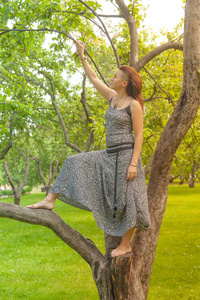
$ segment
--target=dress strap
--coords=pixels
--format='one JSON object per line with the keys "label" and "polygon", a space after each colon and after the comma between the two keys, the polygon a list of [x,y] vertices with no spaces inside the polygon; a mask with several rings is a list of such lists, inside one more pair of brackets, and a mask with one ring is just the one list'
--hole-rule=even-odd
{"label": "dress strap", "polygon": [[111,102],[114,97],[115,97],[117,96],[113,96],[109,101],[110,106],[111,104]]}
{"label": "dress strap", "polygon": [[131,117],[131,104],[133,100],[132,100],[126,108],[126,110],[129,116]]}

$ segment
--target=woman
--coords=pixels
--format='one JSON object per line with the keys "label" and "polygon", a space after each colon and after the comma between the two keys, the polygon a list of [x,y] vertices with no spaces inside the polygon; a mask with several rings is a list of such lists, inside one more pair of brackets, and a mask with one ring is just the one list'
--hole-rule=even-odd
{"label": "woman", "polygon": [[[84,55],[84,42],[76,41],[76,47],[86,74],[91,82],[97,90],[105,99],[109,101],[109,106],[105,116],[106,120],[106,150],[102,150],[76,154],[68,157],[65,162],[50,192],[45,199],[33,205],[26,206],[29,208],[38,208],[53,209],[55,200],[58,196],[60,200],[80,208],[92,211],[97,225],[105,232],[113,236],[123,236],[121,244],[110,253],[112,257],[119,256],[131,251],[131,247],[130,242],[135,228],[146,229],[150,226],[150,221],[146,191],[145,180],[140,154],[142,146],[143,134],[143,120],[142,97],[141,93],[142,85],[141,78],[133,68],[127,66],[123,66],[119,68],[111,80],[109,88],[100,81],[88,63]],[[132,129],[135,133],[133,138]]]}

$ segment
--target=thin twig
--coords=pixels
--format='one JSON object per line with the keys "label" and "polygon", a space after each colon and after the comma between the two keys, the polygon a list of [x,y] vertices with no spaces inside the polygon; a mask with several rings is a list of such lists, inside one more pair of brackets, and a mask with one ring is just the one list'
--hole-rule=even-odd
{"label": "thin twig", "polygon": [[115,55],[118,67],[120,67],[121,63],[120,65],[120,62],[116,49],[110,36],[105,25],[99,16],[91,7],[81,0],[77,0],[89,9],[98,19],[102,25],[105,31],[106,35],[107,36]]}
{"label": "thin twig", "polygon": [[149,72],[144,66],[143,68],[146,72],[152,79],[157,85],[167,96],[170,103],[175,107],[174,101],[173,100],[170,96],[161,86]]}

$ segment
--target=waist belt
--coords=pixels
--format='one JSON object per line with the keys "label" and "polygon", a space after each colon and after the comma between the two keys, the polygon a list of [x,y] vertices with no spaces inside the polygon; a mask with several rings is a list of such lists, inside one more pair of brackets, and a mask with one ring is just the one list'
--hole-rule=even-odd
{"label": "waist belt", "polygon": [[[113,218],[117,217],[116,216],[117,206],[116,195],[117,179],[118,162],[118,156],[119,152],[124,150],[133,149],[134,147],[134,143],[124,143],[117,146],[120,146],[119,148],[111,149],[109,148],[113,148],[113,147],[108,147],[106,150],[107,153],[109,154],[116,153],[116,159],[115,176],[114,193],[114,203],[113,214]],[[116,147],[115,145],[114,148],[115,146]]]}

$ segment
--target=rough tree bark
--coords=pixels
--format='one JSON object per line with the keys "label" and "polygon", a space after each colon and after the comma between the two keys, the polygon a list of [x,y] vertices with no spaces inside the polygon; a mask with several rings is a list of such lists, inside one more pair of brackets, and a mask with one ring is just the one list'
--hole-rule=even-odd
{"label": "rough tree bark", "polygon": [[[148,186],[149,207],[151,216],[152,227],[146,231],[136,230],[132,242],[132,248],[134,255],[127,255],[111,259],[110,254],[111,249],[116,247],[120,242],[121,238],[116,238],[105,234],[106,252],[104,257],[93,243],[71,228],[57,215],[53,212],[47,211],[41,209],[36,211],[18,207],[11,204],[0,203],[0,216],[14,219],[34,224],[39,224],[50,228],[67,244],[79,253],[91,267],[94,279],[96,283],[99,294],[99,298],[103,300],[143,300],[147,299],[150,280],[157,242],[162,221],[165,212],[172,159],[180,143],[193,121],[200,103],[200,14],[200,0],[186,0],[186,13],[184,33],[184,74],[182,91],[177,106],[174,111],[162,133],[154,154],[152,159],[151,170]],[[137,66],[138,71],[145,64],[144,60],[137,64],[137,52],[132,45],[131,64]],[[129,16],[123,0],[115,0],[125,18],[129,22]],[[155,50],[151,55],[155,57],[156,53]],[[165,51],[160,48],[158,52]],[[146,57],[147,62],[150,57]]]}

